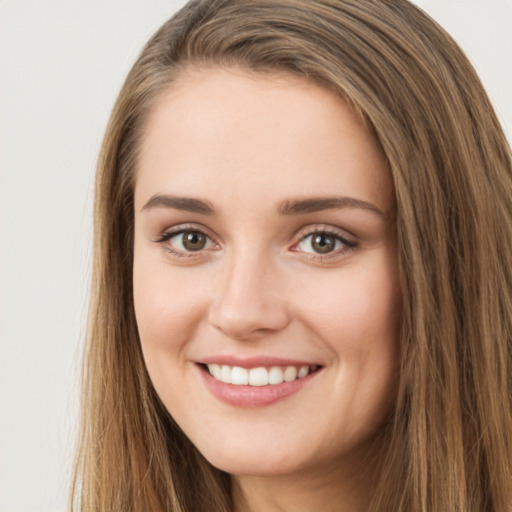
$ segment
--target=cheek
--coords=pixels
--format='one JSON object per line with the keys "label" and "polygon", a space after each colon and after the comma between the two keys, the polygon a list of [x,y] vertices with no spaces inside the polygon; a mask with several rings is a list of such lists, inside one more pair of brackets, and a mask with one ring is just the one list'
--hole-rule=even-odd
{"label": "cheek", "polygon": [[303,296],[300,301],[311,305],[306,315],[310,326],[321,338],[331,355],[331,361],[336,374],[332,392],[339,395],[340,411],[350,411],[351,430],[355,436],[362,431],[376,427],[390,412],[394,399],[399,366],[401,303],[401,296],[398,275],[394,265],[381,261],[379,265],[366,267],[364,272],[347,272],[317,283],[323,291],[306,302]]}
{"label": "cheek", "polygon": [[[203,317],[203,298],[196,287],[191,286],[190,281],[181,279],[179,273],[172,273],[167,265],[138,265],[136,260],[134,267],[134,307],[143,357],[149,376],[157,393],[169,411],[180,411],[188,406],[182,403],[180,398],[190,393],[187,389],[187,383],[180,378],[187,365],[187,343],[192,337]],[[181,393],[175,393],[178,388]]]}
{"label": "cheek", "polygon": [[400,291],[397,273],[386,265],[386,271],[355,272],[348,272],[335,278],[328,276],[323,283],[318,281],[315,284],[316,293],[308,293],[308,300],[303,296],[298,302],[309,305],[308,317],[323,334],[325,339],[331,340],[337,350],[362,351],[365,347],[371,349],[376,343],[384,348],[390,341],[398,339],[399,323],[401,307]]}
{"label": "cheek", "polygon": [[143,265],[136,259],[134,265],[134,302],[135,312],[142,348],[145,357],[148,363],[152,353],[156,356],[161,353],[179,351],[204,315],[204,298],[199,287],[194,287],[188,279],[178,272],[172,272],[167,265]]}

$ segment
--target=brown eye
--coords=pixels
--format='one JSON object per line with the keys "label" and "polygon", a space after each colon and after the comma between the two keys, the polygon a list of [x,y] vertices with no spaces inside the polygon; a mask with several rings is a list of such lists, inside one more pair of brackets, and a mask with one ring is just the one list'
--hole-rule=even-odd
{"label": "brown eye", "polygon": [[340,235],[337,234],[318,230],[310,233],[304,236],[296,246],[299,251],[311,255],[311,257],[318,256],[319,258],[323,256],[332,256],[344,254],[356,246],[357,244],[346,239]]}
{"label": "brown eye", "polygon": [[320,232],[316,232],[305,236],[299,244],[299,248],[303,251],[308,253],[327,254],[343,247],[343,244],[339,237],[328,233]]}
{"label": "brown eye", "polygon": [[201,250],[205,248],[207,242],[207,238],[205,234],[197,231],[184,231],[182,234],[182,243],[184,248],[189,251],[197,251]]}
{"label": "brown eye", "polygon": [[313,250],[318,253],[323,254],[328,253],[334,250],[336,245],[336,239],[334,236],[322,233],[312,235],[310,243]]}
{"label": "brown eye", "polygon": [[192,256],[192,253],[196,253],[213,249],[217,246],[210,237],[205,233],[196,229],[181,229],[183,230],[165,233],[156,242],[164,244],[169,252],[176,256]]}

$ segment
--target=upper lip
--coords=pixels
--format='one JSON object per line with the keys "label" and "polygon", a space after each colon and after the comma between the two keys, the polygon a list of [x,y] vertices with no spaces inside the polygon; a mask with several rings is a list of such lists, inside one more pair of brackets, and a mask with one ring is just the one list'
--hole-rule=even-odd
{"label": "upper lip", "polygon": [[242,357],[230,355],[214,355],[197,361],[197,363],[206,365],[211,364],[225,365],[235,367],[239,367],[248,369],[262,367],[271,367],[280,366],[284,367],[289,366],[294,366],[298,367],[303,366],[323,366],[320,364],[312,361],[292,359],[270,356]]}

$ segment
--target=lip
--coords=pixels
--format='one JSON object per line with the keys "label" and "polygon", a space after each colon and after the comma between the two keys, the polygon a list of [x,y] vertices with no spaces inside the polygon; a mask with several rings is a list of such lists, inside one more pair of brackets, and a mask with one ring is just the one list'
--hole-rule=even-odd
{"label": "lip", "polygon": [[298,367],[303,366],[324,366],[321,364],[316,362],[282,358],[271,356],[247,357],[247,358],[225,355],[215,356],[207,357],[196,362],[204,365],[215,364],[241,367],[247,369],[262,367],[283,366],[294,366]]}
{"label": "lip", "polygon": [[276,358],[255,358],[241,360],[237,358],[221,357],[214,357],[203,360],[195,365],[210,392],[219,400],[231,406],[242,408],[255,408],[268,406],[297,393],[321,373],[322,367],[304,377],[295,380],[291,382],[285,382],[276,385],[258,386],[227,384],[215,379],[203,365],[210,364],[222,364],[247,368],[278,366],[301,366],[305,365],[314,366],[310,363],[300,362]]}

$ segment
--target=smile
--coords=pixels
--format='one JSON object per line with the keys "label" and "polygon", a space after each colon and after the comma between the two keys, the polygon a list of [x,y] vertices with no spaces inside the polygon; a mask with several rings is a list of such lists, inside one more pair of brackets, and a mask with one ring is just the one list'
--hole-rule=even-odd
{"label": "smile", "polygon": [[222,382],[226,384],[257,386],[257,387],[278,385],[284,382],[291,382],[305,377],[317,369],[316,365],[310,366],[306,365],[296,366],[287,366],[258,367],[249,369],[236,366],[223,365],[217,364],[208,364],[207,367],[210,374],[215,380]]}
{"label": "smile", "polygon": [[246,408],[256,408],[270,405],[297,393],[321,373],[324,367],[317,364],[309,364],[280,360],[273,358],[259,358],[252,361],[247,360],[243,361],[234,358],[224,357],[215,359],[196,364],[203,381],[214,396],[221,401],[231,406]]}

